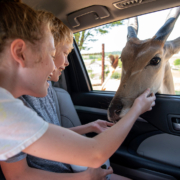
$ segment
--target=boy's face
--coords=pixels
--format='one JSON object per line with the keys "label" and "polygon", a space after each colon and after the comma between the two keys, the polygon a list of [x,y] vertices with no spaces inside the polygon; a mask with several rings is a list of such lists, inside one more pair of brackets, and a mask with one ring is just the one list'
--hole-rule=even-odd
{"label": "boy's face", "polygon": [[57,82],[59,79],[59,75],[60,77],[61,73],[69,64],[67,57],[69,53],[70,48],[71,50],[71,45],[67,43],[62,44],[61,42],[56,48],[56,52],[54,61],[56,68],[54,72],[53,71],[53,76],[51,77],[51,81]]}

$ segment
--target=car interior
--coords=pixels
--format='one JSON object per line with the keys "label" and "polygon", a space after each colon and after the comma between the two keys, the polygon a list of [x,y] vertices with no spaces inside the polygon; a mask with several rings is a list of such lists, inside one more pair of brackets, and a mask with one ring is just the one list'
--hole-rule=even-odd
{"label": "car interior", "polygon": [[[152,110],[145,113],[137,120],[123,143],[114,154],[110,158],[110,162],[115,174],[127,177],[134,180],[176,180],[180,179],[180,159],[179,155],[180,143],[180,114],[180,97],[177,93],[173,95],[165,94],[156,94],[156,105]],[[60,77],[58,82],[53,83],[54,89],[54,101],[56,105],[58,115],[60,122],[63,127],[70,127],[88,123],[99,119],[108,120],[107,115],[107,109],[111,101],[115,94],[117,89],[113,91],[96,90],[93,86],[85,61],[76,41],[74,38],[73,51],[68,55],[69,65]],[[23,2],[36,9],[43,9],[51,12],[66,24],[72,30],[74,34],[85,30],[102,26],[117,21],[122,21],[131,17],[138,16],[169,9],[175,7],[180,6],[180,0],[134,0],[93,0],[89,1],[85,0],[58,0],[54,1],[46,0],[23,0]],[[91,137],[96,135],[95,133],[90,133],[86,136]],[[5,179],[1,171],[0,179]],[[178,26],[180,33],[180,23]],[[179,32],[178,37],[180,36]]]}

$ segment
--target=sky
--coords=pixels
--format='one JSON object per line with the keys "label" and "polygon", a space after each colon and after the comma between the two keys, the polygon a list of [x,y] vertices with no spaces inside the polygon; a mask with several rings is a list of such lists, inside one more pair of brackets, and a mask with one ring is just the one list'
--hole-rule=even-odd
{"label": "sky", "polygon": [[[127,24],[128,20],[123,20],[123,25],[118,26],[111,29],[108,34],[104,35],[99,35],[95,37],[98,41],[86,43],[88,47],[93,47],[88,51],[82,50],[81,53],[84,54],[94,53],[101,52],[102,50],[102,43],[106,44],[105,45],[105,52],[119,51],[123,51],[122,50],[126,43],[127,39]],[[142,40],[148,39],[153,37],[159,29],[164,23],[169,12],[169,10],[165,10],[157,12],[139,16],[138,18],[139,24],[139,28],[138,37],[141,41]],[[175,25],[173,30],[168,39],[168,40],[172,40],[178,38],[176,37],[180,37],[180,17],[179,17]]]}

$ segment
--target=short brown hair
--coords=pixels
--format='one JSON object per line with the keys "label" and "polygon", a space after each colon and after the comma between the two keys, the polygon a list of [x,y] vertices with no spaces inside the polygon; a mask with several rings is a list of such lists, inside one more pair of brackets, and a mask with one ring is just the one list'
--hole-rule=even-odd
{"label": "short brown hair", "polygon": [[36,41],[40,40],[42,36],[42,34],[39,21],[37,17],[37,12],[28,6],[24,4],[19,0],[0,0],[0,54],[3,50],[6,44],[7,40],[19,38],[25,40],[26,40],[34,44],[35,42]]}

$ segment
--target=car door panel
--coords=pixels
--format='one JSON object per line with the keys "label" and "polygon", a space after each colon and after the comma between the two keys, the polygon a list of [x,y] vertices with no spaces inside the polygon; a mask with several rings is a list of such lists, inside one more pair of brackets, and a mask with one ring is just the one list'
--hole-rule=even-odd
{"label": "car door panel", "polygon": [[[180,179],[180,170],[178,164],[172,164],[171,160],[175,158],[175,154],[173,154],[173,150],[176,150],[177,146],[173,145],[171,153],[169,154],[169,158],[163,161],[155,156],[146,156],[147,151],[143,149],[144,155],[138,152],[146,141],[148,146],[150,146],[158,142],[149,141],[148,139],[154,136],[163,135],[166,133],[168,137],[176,135],[179,140],[179,132],[173,128],[174,119],[179,118],[180,97],[167,95],[157,94],[156,97],[156,105],[152,111],[144,113],[141,117],[145,120],[139,119],[137,120],[123,143],[113,155],[110,159],[114,169],[114,172],[121,175],[127,170],[127,174],[123,174],[130,178],[139,180],[142,179]],[[86,70],[81,56],[76,44],[75,43],[73,52],[69,56],[70,65],[67,69],[66,73],[67,85],[67,89],[70,94],[82,124],[88,123],[98,119],[102,119],[107,120],[107,109],[111,100],[115,94],[115,92],[93,91],[88,74]],[[161,151],[162,157],[167,155],[165,152]],[[155,148],[152,154],[156,154],[157,150]],[[90,137],[96,134],[89,134]],[[161,140],[166,141],[166,138]],[[177,122],[174,123],[178,123],[178,119]]]}
{"label": "car door panel", "polygon": [[[180,116],[180,110],[179,112],[180,106],[180,98],[179,96],[175,96],[163,95],[157,94],[156,105],[153,109],[152,111],[145,113],[141,116],[156,127],[164,132],[171,134],[178,135],[179,137],[180,133],[180,129],[179,131],[174,129],[173,124],[173,118],[177,118],[177,120]],[[72,95],[73,101],[75,105],[102,109],[107,109],[109,105],[109,104],[113,97],[115,93],[114,92],[110,93],[92,92],[88,92],[90,93],[73,93]]]}
{"label": "car door panel", "polygon": [[[163,95],[157,95],[156,105],[151,112],[148,112],[142,115],[143,119],[138,119],[135,123],[133,127],[127,137],[123,143],[114,154],[110,159],[113,166],[122,166],[128,168],[137,170],[137,174],[143,170],[148,171],[153,171],[147,173],[161,173],[161,175],[156,175],[164,179],[174,179],[172,178],[180,179],[179,163],[177,158],[179,146],[177,146],[178,141],[180,141],[180,136],[170,135],[175,133],[170,131],[168,121],[168,114],[178,114],[178,108],[172,106],[176,106],[180,103],[179,101],[179,97],[176,98],[167,96],[167,98]],[[113,98],[114,92],[88,92],[84,93],[72,93],[72,99],[82,124],[88,123],[97,119],[102,119],[107,120],[107,108],[111,99]],[[164,149],[170,141],[176,139],[176,141],[172,143],[169,151]],[[156,148],[157,143],[162,143],[162,148]],[[122,174],[122,170],[120,173],[118,167],[115,172]],[[136,175],[130,178],[140,178],[140,176],[136,177]],[[167,128],[167,133],[161,130],[166,130]],[[166,177],[163,175],[171,175]],[[151,147],[148,152],[148,147]],[[168,107],[170,103],[171,107]]]}
{"label": "car door panel", "polygon": [[180,135],[180,131],[174,129],[173,124],[173,118],[179,117],[180,111],[180,98],[179,96],[161,95],[157,95],[156,105],[151,112],[147,112],[141,116],[158,128],[163,131],[170,134],[178,135],[178,136]]}
{"label": "car door panel", "polygon": [[159,134],[153,135],[143,141],[142,141],[137,150],[137,154],[142,156],[162,162],[173,166],[180,167],[179,154],[180,145],[179,140],[180,140],[178,136],[170,135],[171,134],[162,133],[164,134]]}

